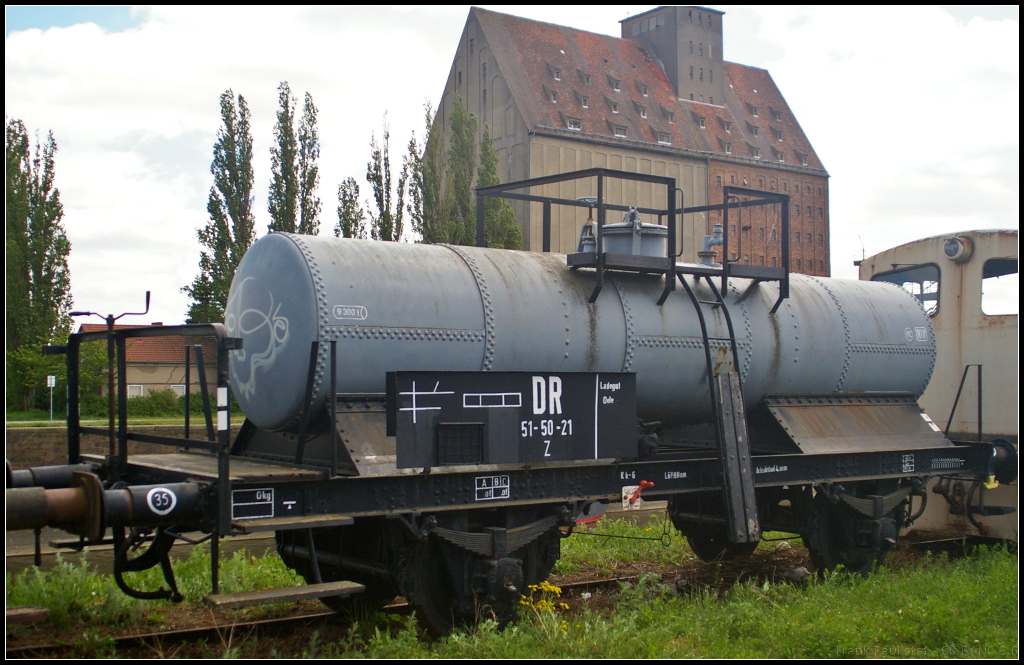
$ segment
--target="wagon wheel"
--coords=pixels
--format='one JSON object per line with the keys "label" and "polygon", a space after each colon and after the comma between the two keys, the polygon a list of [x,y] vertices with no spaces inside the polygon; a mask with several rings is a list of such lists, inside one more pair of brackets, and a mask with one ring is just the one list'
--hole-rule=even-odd
{"label": "wagon wheel", "polygon": [[455,581],[452,576],[452,564],[462,558],[452,556],[445,551],[450,547],[433,536],[417,545],[412,566],[413,593],[409,602],[415,611],[420,627],[432,636],[438,638],[448,635],[456,628],[472,624],[475,618],[474,613],[458,609],[460,602]]}
{"label": "wagon wheel", "polygon": [[716,525],[699,525],[693,524],[681,529],[694,553],[702,560],[706,562],[747,558],[752,555],[758,546],[758,542],[734,543],[729,541],[724,527]]}
{"label": "wagon wheel", "polygon": [[[344,597],[331,596],[319,599],[324,605],[348,618],[357,618],[380,610],[398,595],[398,590],[390,579],[367,572],[331,565],[318,555],[321,578],[324,583],[345,580],[363,584],[365,592]],[[334,554],[370,562],[384,564],[388,558],[385,551],[385,535],[386,524],[381,519],[357,520],[353,526],[317,530],[314,535],[314,541],[318,554]],[[277,532],[278,550],[286,564],[302,576],[309,585],[316,582],[308,559],[291,556],[286,553],[286,547],[293,544],[305,548],[306,541],[302,531]]]}
{"label": "wagon wheel", "polygon": [[[869,546],[858,542],[858,525],[864,518],[845,505],[831,503],[823,493],[819,492],[812,501],[806,532],[803,536],[813,565],[819,571],[833,571],[841,566],[844,571],[864,576],[883,562],[889,546]],[[898,506],[885,516],[896,521],[897,529],[903,524],[903,506]]]}

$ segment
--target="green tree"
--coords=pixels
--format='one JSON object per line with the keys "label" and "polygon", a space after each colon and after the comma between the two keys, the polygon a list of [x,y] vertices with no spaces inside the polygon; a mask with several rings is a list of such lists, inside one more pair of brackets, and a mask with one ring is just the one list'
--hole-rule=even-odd
{"label": "green tree", "polygon": [[200,259],[200,272],[191,285],[181,289],[192,298],[187,315],[189,323],[222,322],[230,285],[239,261],[254,241],[252,143],[250,112],[242,95],[238,95],[236,108],[233,91],[229,89],[219,97],[223,126],[219,129],[211,166],[214,182],[209,195],[207,209],[211,219],[206,226],[198,231],[199,242],[204,246]]}
{"label": "green tree", "polygon": [[367,232],[365,224],[365,213],[359,205],[359,197],[360,193],[358,184],[354,178],[349,177],[338,186],[338,221],[335,226],[334,233],[336,237],[356,238],[367,239]]}
{"label": "green tree", "polygon": [[[487,247],[511,249],[520,249],[522,245],[522,231],[516,222],[513,208],[508,200],[489,196],[485,202],[485,238]],[[500,184],[500,179],[497,173],[498,157],[493,144],[488,125],[484,123],[484,129],[480,147],[480,164],[477,174],[477,187],[485,187]]]}
{"label": "green tree", "polygon": [[279,108],[274,129],[274,144],[271,149],[272,178],[268,200],[268,209],[272,219],[267,231],[296,232],[296,217],[299,187],[296,166],[298,148],[294,128],[294,116],[296,101],[287,82],[282,82],[279,86]]}
{"label": "green tree", "polygon": [[474,172],[476,168],[476,141],[477,121],[474,115],[470,113],[459,95],[455,95],[449,123],[450,131],[448,152],[446,160],[445,192],[442,208],[444,218],[443,227],[450,243],[470,245],[475,244],[476,213],[473,186]]}
{"label": "green tree", "polygon": [[407,163],[403,164],[397,182],[397,188],[392,186],[392,175],[389,152],[389,128],[385,114],[381,144],[377,144],[376,135],[371,135],[371,158],[367,165],[366,178],[370,185],[376,208],[369,211],[371,237],[376,240],[397,241],[401,238],[403,227],[405,191],[409,175]]}
{"label": "green tree", "polygon": [[317,162],[320,152],[320,147],[316,122],[317,118],[317,111],[311,95],[307,92],[304,99],[303,115],[298,131],[298,179],[299,215],[298,233],[312,235],[319,234],[319,215],[321,208],[321,200],[315,195],[319,185],[319,176]]}
{"label": "green tree", "polygon": [[58,190],[54,187],[55,168],[54,159],[57,147],[51,131],[45,144],[36,143],[33,156],[27,131],[22,121],[7,119],[5,136],[6,176],[6,294],[7,392],[9,405],[21,402],[26,407],[37,387],[31,384],[30,376],[16,352],[26,348],[38,355],[40,345],[62,340],[70,330],[71,322],[68,315],[72,302],[67,261],[71,246],[62,225],[63,211]]}

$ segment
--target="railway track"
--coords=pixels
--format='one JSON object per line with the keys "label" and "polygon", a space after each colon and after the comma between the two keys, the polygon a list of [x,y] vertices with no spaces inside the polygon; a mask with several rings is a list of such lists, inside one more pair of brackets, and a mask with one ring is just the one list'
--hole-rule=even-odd
{"label": "railway track", "polygon": [[[233,640],[268,637],[285,634],[300,628],[313,629],[331,624],[337,625],[340,620],[339,615],[331,610],[292,616],[225,623],[183,629],[145,632],[111,637],[109,644],[118,652],[130,649],[152,647],[158,644],[160,650],[165,651],[179,644],[203,640],[214,639],[221,643],[229,643]],[[27,658],[47,658],[59,653],[74,650],[75,646],[70,644],[44,644],[7,647],[5,653],[6,659]],[[637,580],[638,576],[625,576],[567,583],[560,586],[563,591],[581,592]],[[385,607],[383,612],[404,616],[411,614],[413,610],[407,602],[396,602]]]}

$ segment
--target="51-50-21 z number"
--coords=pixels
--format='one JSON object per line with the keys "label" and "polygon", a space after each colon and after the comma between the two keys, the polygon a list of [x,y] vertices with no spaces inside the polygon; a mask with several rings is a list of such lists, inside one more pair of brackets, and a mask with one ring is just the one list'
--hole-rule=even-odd
{"label": "51-50-21 z number", "polygon": [[569,436],[573,434],[573,430],[572,419],[563,419],[557,422],[548,418],[537,423],[530,421],[521,421],[521,437],[528,438],[538,434],[541,436]]}

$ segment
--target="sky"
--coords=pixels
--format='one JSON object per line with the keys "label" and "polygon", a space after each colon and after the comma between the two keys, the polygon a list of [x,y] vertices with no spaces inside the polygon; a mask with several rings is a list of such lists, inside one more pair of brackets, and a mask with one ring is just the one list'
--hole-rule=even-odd
{"label": "sky", "polygon": [[[116,313],[141,310],[146,289],[153,292],[150,314],[121,321],[183,323],[189,300],[180,290],[197,276],[200,248],[195,231],[206,224],[212,148],[220,122],[218,98],[227,88],[245,97],[253,116],[256,231],[266,233],[271,141],[279,83],[286,80],[298,98],[309,91],[319,109],[321,233],[331,233],[336,217],[338,183],[356,176],[366,196],[365,172],[372,132],[379,136],[387,112],[393,161],[399,164],[412,130],[422,135],[424,102],[438,102],[470,7],[318,7],[234,8],[148,7],[6,7],[5,112],[43,139],[52,130],[57,143],[56,176],[72,250],[69,260],[75,309]],[[976,228],[1019,228],[1019,11],[1017,7],[712,7],[724,11],[724,58],[769,70],[829,173],[833,277],[856,278],[853,260],[918,238]],[[618,37],[619,21],[652,6],[501,6],[486,8]]]}

